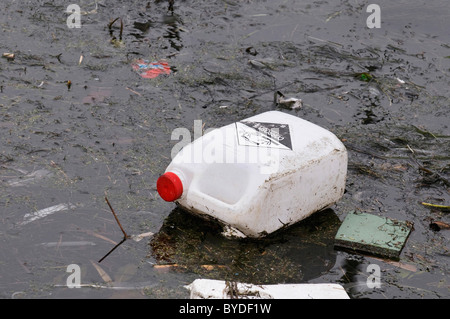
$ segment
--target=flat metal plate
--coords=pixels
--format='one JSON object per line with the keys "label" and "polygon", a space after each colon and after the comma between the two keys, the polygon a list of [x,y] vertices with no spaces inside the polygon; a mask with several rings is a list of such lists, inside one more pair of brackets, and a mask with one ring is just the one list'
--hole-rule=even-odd
{"label": "flat metal plate", "polygon": [[403,247],[409,235],[412,228],[412,223],[401,221],[365,213],[352,211],[346,216],[335,237],[335,246],[359,251],[390,258],[398,258]]}

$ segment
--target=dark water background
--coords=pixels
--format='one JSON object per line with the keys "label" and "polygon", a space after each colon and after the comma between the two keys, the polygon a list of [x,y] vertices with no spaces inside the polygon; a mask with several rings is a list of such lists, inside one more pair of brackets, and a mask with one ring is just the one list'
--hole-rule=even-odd
{"label": "dark water background", "polygon": [[[368,1],[335,0],[325,1],[177,1],[113,1],[76,1],[82,11],[80,29],[66,27],[68,1],[3,1],[0,5],[0,53],[15,53],[14,59],[0,59],[0,298],[188,298],[188,292],[183,286],[200,277],[259,283],[341,283],[352,298],[449,298],[449,230],[429,227],[434,220],[450,224],[449,211],[421,204],[450,205],[449,183],[450,49],[450,4],[447,0],[377,1],[381,9],[381,29],[369,29],[366,24]],[[217,228],[176,209],[158,197],[154,183],[170,161],[171,148],[179,141],[171,139],[172,130],[183,127],[193,131],[194,120],[202,120],[205,129],[221,126],[274,108],[293,114],[329,129],[345,142],[349,152],[349,172],[345,196],[337,205],[263,241],[230,241],[219,236]],[[415,223],[397,264],[367,256],[334,250],[333,237],[348,211],[353,209]],[[135,59],[166,60],[172,73],[144,80],[131,68]],[[129,239],[98,264],[98,260],[124,237],[104,199],[106,194],[127,234],[156,233],[137,242]],[[282,109],[274,103],[274,92],[304,100],[300,110]],[[66,287],[69,264],[80,265],[82,289],[70,289]],[[367,288],[368,265],[377,263],[381,270],[381,288]]]}

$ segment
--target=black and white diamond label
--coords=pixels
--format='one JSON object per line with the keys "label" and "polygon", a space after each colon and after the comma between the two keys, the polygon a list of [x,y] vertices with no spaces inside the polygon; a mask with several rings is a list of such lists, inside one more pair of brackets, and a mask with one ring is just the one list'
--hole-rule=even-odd
{"label": "black and white diamond label", "polygon": [[242,121],[240,122],[236,122],[236,127],[239,145],[263,147],[267,147],[284,149],[288,149],[292,150],[291,136],[288,124],[258,122],[246,121]]}

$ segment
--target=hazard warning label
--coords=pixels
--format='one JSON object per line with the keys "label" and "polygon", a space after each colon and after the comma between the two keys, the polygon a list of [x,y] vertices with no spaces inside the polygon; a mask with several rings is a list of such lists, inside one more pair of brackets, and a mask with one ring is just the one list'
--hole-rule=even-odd
{"label": "hazard warning label", "polygon": [[261,122],[245,121],[235,122],[239,145],[263,147],[267,147],[292,150],[291,136],[289,126],[288,124],[272,123]]}

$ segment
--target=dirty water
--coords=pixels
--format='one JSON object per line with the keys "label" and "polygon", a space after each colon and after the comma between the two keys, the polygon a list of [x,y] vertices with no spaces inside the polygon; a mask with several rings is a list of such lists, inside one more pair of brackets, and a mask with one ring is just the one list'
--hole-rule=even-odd
{"label": "dirty water", "polygon": [[[449,5],[447,0],[377,1],[381,9],[381,29],[366,28],[368,1],[214,1],[126,1],[87,0],[75,2],[81,7],[81,28],[67,28],[67,1],[2,1],[0,53],[14,53],[14,58],[0,58],[0,298],[186,298],[190,295],[184,287],[198,277],[259,283],[340,283],[352,298],[449,298],[449,230],[429,227],[433,220],[449,224],[450,138],[449,119],[450,113],[449,76],[450,68]],[[331,208],[259,241],[223,239],[217,226],[192,216],[159,198],[155,188],[156,179],[170,162],[171,150],[179,140],[171,140],[172,130],[183,127],[193,132],[194,120],[202,120],[205,129],[217,127],[272,109],[294,114],[329,129],[342,140],[350,152],[347,186],[343,199]],[[414,223],[414,228],[397,262],[334,249],[332,240],[346,214],[352,209]],[[97,262],[124,237],[105,200],[106,194],[125,231],[141,240],[126,240],[101,262]],[[133,66],[140,63],[147,67],[151,62],[168,64],[145,79]],[[81,288],[68,288],[70,264],[80,266]],[[381,287],[368,288],[371,263],[380,266]],[[302,100],[302,106],[292,109],[276,103],[277,95]]]}

